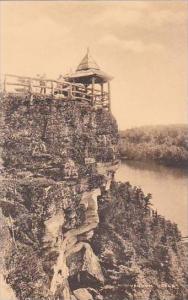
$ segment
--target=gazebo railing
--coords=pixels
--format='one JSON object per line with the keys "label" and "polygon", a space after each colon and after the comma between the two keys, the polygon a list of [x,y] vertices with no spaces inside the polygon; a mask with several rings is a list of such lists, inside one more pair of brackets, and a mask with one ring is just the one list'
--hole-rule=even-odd
{"label": "gazebo railing", "polygon": [[75,100],[82,101],[84,100],[94,105],[99,106],[105,106],[108,101],[108,93],[103,91],[103,93],[97,89],[86,88],[80,84],[76,83],[72,83],[65,81],[61,81],[55,80],[36,77],[29,77],[10,74],[4,75],[3,88],[3,93],[24,94],[38,95],[49,96],[53,96],[53,98],[71,100]]}

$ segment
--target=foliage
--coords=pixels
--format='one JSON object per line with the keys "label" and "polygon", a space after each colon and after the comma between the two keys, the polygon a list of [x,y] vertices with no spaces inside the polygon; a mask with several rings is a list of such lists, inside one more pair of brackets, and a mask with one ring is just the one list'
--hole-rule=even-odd
{"label": "foliage", "polygon": [[154,160],[162,163],[176,165],[188,165],[188,126],[184,125],[171,125],[167,126],[149,126],[130,129],[120,132],[121,142],[120,140],[119,147],[120,155],[129,159],[140,160]]}
{"label": "foliage", "polygon": [[[161,285],[165,287],[162,293],[165,299],[171,299],[164,295],[165,290],[175,296],[179,291],[184,292],[187,280],[184,262],[185,255],[183,246],[181,240],[181,234],[176,224],[170,222],[153,210],[150,203],[151,194],[145,195],[140,188],[132,186],[129,182],[125,183],[119,183],[113,182],[108,199],[100,199],[99,207],[100,217],[100,224],[97,232],[93,240],[93,246],[97,254],[100,258],[105,276],[106,285],[111,286],[112,299],[120,300],[124,299],[122,295],[122,289],[124,289],[124,294],[129,293],[132,297],[127,295],[125,299],[147,299],[149,298],[149,294],[143,296],[146,290],[149,289],[148,293],[153,294],[152,290],[157,287],[156,295],[161,289]],[[109,294],[105,296],[105,288],[103,294],[105,300],[108,300]],[[143,298],[140,297],[139,290],[142,295]]]}

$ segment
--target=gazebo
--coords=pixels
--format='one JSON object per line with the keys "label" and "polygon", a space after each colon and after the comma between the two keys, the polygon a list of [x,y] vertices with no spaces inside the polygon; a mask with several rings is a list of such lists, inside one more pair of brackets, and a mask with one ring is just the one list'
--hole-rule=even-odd
{"label": "gazebo", "polygon": [[84,89],[85,93],[90,97],[93,105],[96,106],[101,106],[106,107],[110,110],[110,82],[112,78],[112,77],[103,72],[98,65],[93,59],[90,54],[89,49],[87,49],[87,52],[83,59],[82,59],[75,72],[67,75],[65,76],[65,80],[72,83],[76,84],[80,84]]}

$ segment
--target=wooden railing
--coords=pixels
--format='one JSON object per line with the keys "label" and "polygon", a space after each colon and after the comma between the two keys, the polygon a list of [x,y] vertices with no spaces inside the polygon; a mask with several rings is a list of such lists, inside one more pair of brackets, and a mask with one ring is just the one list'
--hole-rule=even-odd
{"label": "wooden railing", "polygon": [[85,88],[84,85],[76,83],[72,83],[65,81],[61,81],[36,77],[29,77],[10,74],[6,74],[4,77],[3,88],[4,93],[28,94],[29,93],[33,95],[35,94],[37,95],[52,96],[59,99],[66,99],[82,101],[84,100],[89,102],[97,106],[104,106],[104,107],[108,105],[108,93],[106,92],[101,93],[101,91],[97,89],[92,90],[91,88]]}
{"label": "wooden railing", "polygon": [[63,82],[56,80],[48,79],[37,77],[26,77],[15,75],[10,74],[6,74],[4,77],[4,92],[8,92],[23,93],[29,92],[33,94],[53,95],[58,94],[66,95],[70,93],[71,95],[72,85],[72,84],[68,82]]}

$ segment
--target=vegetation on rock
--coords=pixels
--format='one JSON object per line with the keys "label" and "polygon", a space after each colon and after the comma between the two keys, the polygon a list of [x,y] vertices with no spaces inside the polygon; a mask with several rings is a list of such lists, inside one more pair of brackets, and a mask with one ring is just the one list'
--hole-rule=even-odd
{"label": "vegetation on rock", "polygon": [[[187,280],[183,263],[184,251],[181,241],[181,235],[176,225],[166,220],[150,208],[151,194],[144,195],[142,190],[127,183],[117,183],[113,181],[114,171],[108,169],[116,161],[117,155],[118,130],[116,122],[110,112],[100,109],[95,110],[90,105],[80,102],[55,100],[46,98],[42,99],[9,95],[2,98],[3,114],[1,128],[3,165],[0,194],[1,198],[0,203],[6,228],[3,238],[4,260],[3,264],[5,268],[3,271],[6,281],[13,290],[18,300],[155,300],[182,300],[186,293],[185,285]],[[104,172],[100,173],[98,165],[102,165]],[[10,243],[6,243],[5,235],[10,238]],[[111,182],[110,191],[105,187]]]}
{"label": "vegetation on rock", "polygon": [[[174,299],[183,300],[187,295],[186,285],[188,281],[185,264],[185,250],[184,245],[181,241],[181,235],[177,227],[177,225],[168,221],[151,208],[150,194],[145,195],[141,189],[135,186],[131,186],[129,182],[125,183],[112,182],[110,193],[109,193],[100,198],[99,203],[100,223],[93,240],[93,248],[100,259],[105,278],[105,284],[100,291],[106,300],[113,299],[113,300],[164,299]],[[155,293],[159,298],[154,298]]]}

